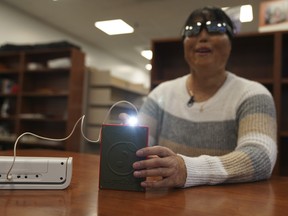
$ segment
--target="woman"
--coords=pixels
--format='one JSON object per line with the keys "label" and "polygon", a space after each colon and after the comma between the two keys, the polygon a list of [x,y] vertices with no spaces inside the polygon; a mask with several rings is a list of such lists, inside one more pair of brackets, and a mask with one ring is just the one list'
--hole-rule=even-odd
{"label": "woman", "polygon": [[207,184],[213,184],[256,181],[269,178],[272,172],[277,157],[276,136],[276,120],[275,107],[272,96],[267,89],[258,83],[238,77],[225,69],[230,54],[232,41],[234,33],[234,28],[230,19],[220,8],[206,7],[192,12],[186,22],[183,33],[184,57],[190,68],[190,74],[161,84],[150,93],[141,110],[140,115],[142,123],[149,126],[150,132],[150,146],[140,150],[135,154],[141,157],[147,157],[149,159],[133,163],[135,177],[163,177],[161,178],[149,178],[140,184],[144,187],[188,187]]}

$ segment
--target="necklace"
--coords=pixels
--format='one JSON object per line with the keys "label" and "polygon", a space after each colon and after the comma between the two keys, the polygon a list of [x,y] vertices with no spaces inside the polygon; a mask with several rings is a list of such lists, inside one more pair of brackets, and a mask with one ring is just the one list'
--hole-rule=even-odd
{"label": "necklace", "polygon": [[[192,107],[193,103],[194,105],[195,99],[192,91],[188,86],[188,90],[190,97],[189,101],[187,102],[187,106],[190,107]],[[202,112],[204,111],[204,105],[206,104],[207,100],[203,102],[202,101],[199,111]]]}
{"label": "necklace", "polygon": [[[192,77],[191,75],[187,78],[186,85],[187,89],[190,96],[190,98],[188,102],[187,101],[187,106],[191,108],[195,101],[195,96],[191,88],[192,81]],[[225,77],[226,78],[222,80],[214,91],[209,95],[211,96],[204,97],[199,99],[197,98],[200,101],[202,101],[200,107],[199,111],[202,112],[203,112],[206,104],[209,98],[215,94],[222,85],[223,85],[227,78],[227,74]]]}
{"label": "necklace", "polygon": [[[190,96],[190,98],[188,102],[187,101],[187,106],[190,107],[192,107],[195,102],[195,97],[192,90],[191,89],[189,83],[189,76],[186,82],[186,84],[188,91],[188,92]],[[199,111],[202,112],[204,111],[204,105],[206,104],[207,100],[203,102],[202,101]]]}

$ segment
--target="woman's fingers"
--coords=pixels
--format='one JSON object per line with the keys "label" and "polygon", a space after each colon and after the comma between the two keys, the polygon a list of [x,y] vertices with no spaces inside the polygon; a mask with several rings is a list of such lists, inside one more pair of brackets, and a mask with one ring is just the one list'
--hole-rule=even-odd
{"label": "woman's fingers", "polygon": [[155,155],[159,157],[165,157],[173,155],[177,155],[174,152],[169,149],[165,147],[159,146],[152,146],[154,147],[149,147],[143,148],[137,151],[136,154],[139,157],[146,157],[150,156]]}
{"label": "woman's fingers", "polygon": [[[144,187],[183,187],[186,181],[187,173],[185,164],[183,160],[180,156],[176,155],[171,155],[173,156],[169,156],[162,158],[156,157],[149,159],[136,162],[133,164],[134,172],[134,176],[138,178],[149,178],[141,184]],[[151,182],[151,178],[148,177],[152,177],[153,180]]]}
{"label": "woman's fingers", "polygon": [[126,113],[120,113],[119,116],[118,116],[121,121],[121,122],[126,123],[128,121],[129,117],[130,116]]}

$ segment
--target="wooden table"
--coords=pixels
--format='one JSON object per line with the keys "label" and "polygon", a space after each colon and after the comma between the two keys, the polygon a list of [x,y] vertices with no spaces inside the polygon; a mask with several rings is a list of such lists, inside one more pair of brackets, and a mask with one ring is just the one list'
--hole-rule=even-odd
{"label": "wooden table", "polygon": [[[188,215],[228,215],[230,216],[241,215],[245,216],[288,215],[288,177],[272,177],[270,180],[253,183],[234,184],[214,186],[205,186],[182,189],[171,189],[151,190],[144,192],[118,191],[112,190],[98,190],[98,176],[99,156],[95,155],[61,151],[39,150],[23,150],[18,152],[18,155],[33,156],[46,156],[73,157],[73,175],[71,184],[66,190],[0,190],[0,215],[3,216],[35,216],[65,216],[69,215],[82,216],[94,216],[98,215],[117,216],[125,215],[146,216],[158,215],[163,216],[171,215],[175,216]],[[0,155],[12,155],[12,151],[1,151]]]}

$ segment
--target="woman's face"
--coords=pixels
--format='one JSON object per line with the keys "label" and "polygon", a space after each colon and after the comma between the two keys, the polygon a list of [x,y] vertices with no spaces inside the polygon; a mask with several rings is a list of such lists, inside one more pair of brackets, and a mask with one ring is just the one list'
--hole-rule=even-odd
{"label": "woman's face", "polygon": [[203,28],[198,35],[194,35],[190,37],[186,37],[184,40],[184,53],[185,59],[189,66],[193,71],[204,70],[211,71],[211,69],[217,71],[225,71],[226,64],[228,60],[230,54],[231,48],[231,43],[229,38],[226,33],[212,34],[208,33],[206,28]]}

